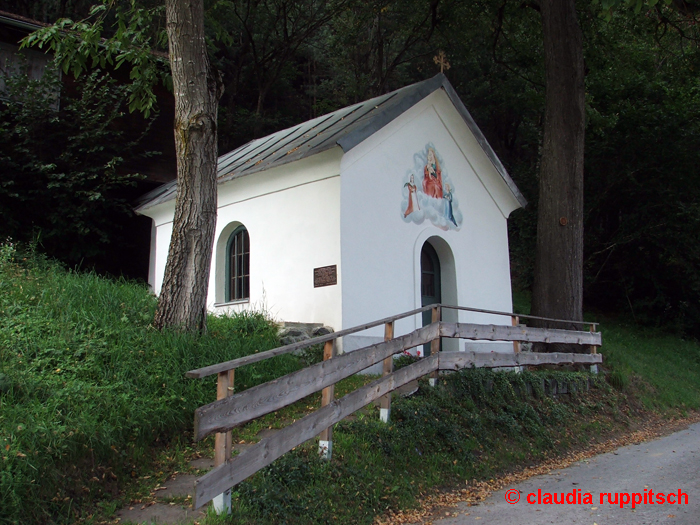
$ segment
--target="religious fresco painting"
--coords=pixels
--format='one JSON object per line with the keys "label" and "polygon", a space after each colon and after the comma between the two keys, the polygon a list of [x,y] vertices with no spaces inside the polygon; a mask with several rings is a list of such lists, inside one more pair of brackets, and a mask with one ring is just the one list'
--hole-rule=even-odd
{"label": "religious fresco painting", "polygon": [[413,156],[413,168],[407,170],[403,180],[401,211],[403,220],[408,223],[420,224],[427,220],[437,227],[443,230],[459,230],[463,220],[457,199],[454,193],[455,188],[444,166],[443,160],[432,143],[428,143],[422,151],[416,152]]}

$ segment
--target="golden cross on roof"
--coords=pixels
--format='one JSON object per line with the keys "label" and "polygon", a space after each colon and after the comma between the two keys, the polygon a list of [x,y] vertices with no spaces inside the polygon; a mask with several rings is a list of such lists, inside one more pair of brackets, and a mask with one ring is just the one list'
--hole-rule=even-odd
{"label": "golden cross on roof", "polygon": [[444,51],[440,50],[437,56],[432,57],[436,65],[440,65],[440,72],[443,73],[445,69],[450,69],[450,64],[447,59]]}

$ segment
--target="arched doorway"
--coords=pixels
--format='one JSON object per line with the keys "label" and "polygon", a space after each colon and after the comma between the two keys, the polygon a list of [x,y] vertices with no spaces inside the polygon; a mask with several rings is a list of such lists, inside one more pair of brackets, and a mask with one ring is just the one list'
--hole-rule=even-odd
{"label": "arched doorway", "polygon": [[[440,261],[437,252],[430,243],[426,241],[421,250],[420,262],[421,266],[421,306],[425,306],[441,302],[441,272]],[[432,321],[432,310],[427,310],[422,313],[423,326],[429,325]],[[423,347],[423,355],[426,357],[431,354],[430,343],[426,343]]]}

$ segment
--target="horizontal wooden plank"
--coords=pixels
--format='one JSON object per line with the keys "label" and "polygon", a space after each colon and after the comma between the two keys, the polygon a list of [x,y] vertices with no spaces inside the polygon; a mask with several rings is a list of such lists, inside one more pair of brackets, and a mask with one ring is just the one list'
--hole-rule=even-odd
{"label": "horizontal wooden plank", "polygon": [[198,408],[195,412],[195,429],[194,440],[200,440],[213,432],[222,432],[293,403],[311,394],[331,385],[395,354],[431,341],[438,336],[439,323],[435,323],[389,341],[379,343],[341,355],[287,375],[278,379],[249,389],[229,397]]}
{"label": "horizontal wooden plank", "polygon": [[224,371],[234,369],[270,358],[289,353],[349,335],[390,322],[423,312],[430,309],[435,305],[429,305],[414,310],[376,321],[325,335],[258,353],[186,372],[185,376],[189,378],[203,378]]}
{"label": "horizontal wooden plank", "polygon": [[444,323],[440,324],[440,334],[445,337],[475,340],[508,341],[555,343],[563,343],[594,346],[601,346],[602,340],[600,332],[590,332],[520,326],[488,325],[461,323]]}
{"label": "horizontal wooden plank", "polygon": [[542,317],[529,315],[481,309],[466,307],[440,304],[441,308],[488,314],[508,316],[509,317],[518,317],[522,319],[531,319],[564,324],[593,326],[594,327],[600,324],[596,322],[566,320]]}
{"label": "horizontal wooden plank", "polygon": [[483,368],[527,366],[550,364],[593,364],[602,363],[602,354],[553,353],[544,353],[522,352],[517,353],[475,352],[441,352],[439,366],[440,370],[457,370],[470,367]]}
{"label": "horizontal wooden plank", "polygon": [[437,369],[439,355],[433,355],[372,382],[341,398],[279,431],[255,445],[243,451],[223,465],[215,468],[195,481],[194,508],[199,508],[219,494],[241,482],[295,447],[314,437],[322,430],[338,422],[378,398],[415,379],[424,376]]}

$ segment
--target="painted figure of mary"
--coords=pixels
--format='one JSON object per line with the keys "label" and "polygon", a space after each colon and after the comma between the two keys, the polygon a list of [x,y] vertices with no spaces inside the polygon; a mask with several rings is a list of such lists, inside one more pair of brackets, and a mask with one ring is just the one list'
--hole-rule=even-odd
{"label": "painted figure of mary", "polygon": [[451,189],[450,184],[446,184],[445,189],[445,193],[444,191],[443,197],[445,201],[445,218],[450,221],[456,226],[458,226],[453,214],[453,204],[452,206],[453,199],[453,195]]}
{"label": "painted figure of mary", "polygon": [[442,175],[440,166],[433,148],[429,148],[427,155],[427,162],[424,168],[424,175],[422,185],[424,193],[429,196],[440,199],[443,197],[442,180]]}
{"label": "painted figure of mary", "polygon": [[420,208],[417,197],[417,187],[414,181],[414,176],[412,173],[410,177],[410,182],[404,184],[404,186],[408,188],[409,193],[408,204],[404,214],[404,218],[405,218],[416,210],[420,210]]}

